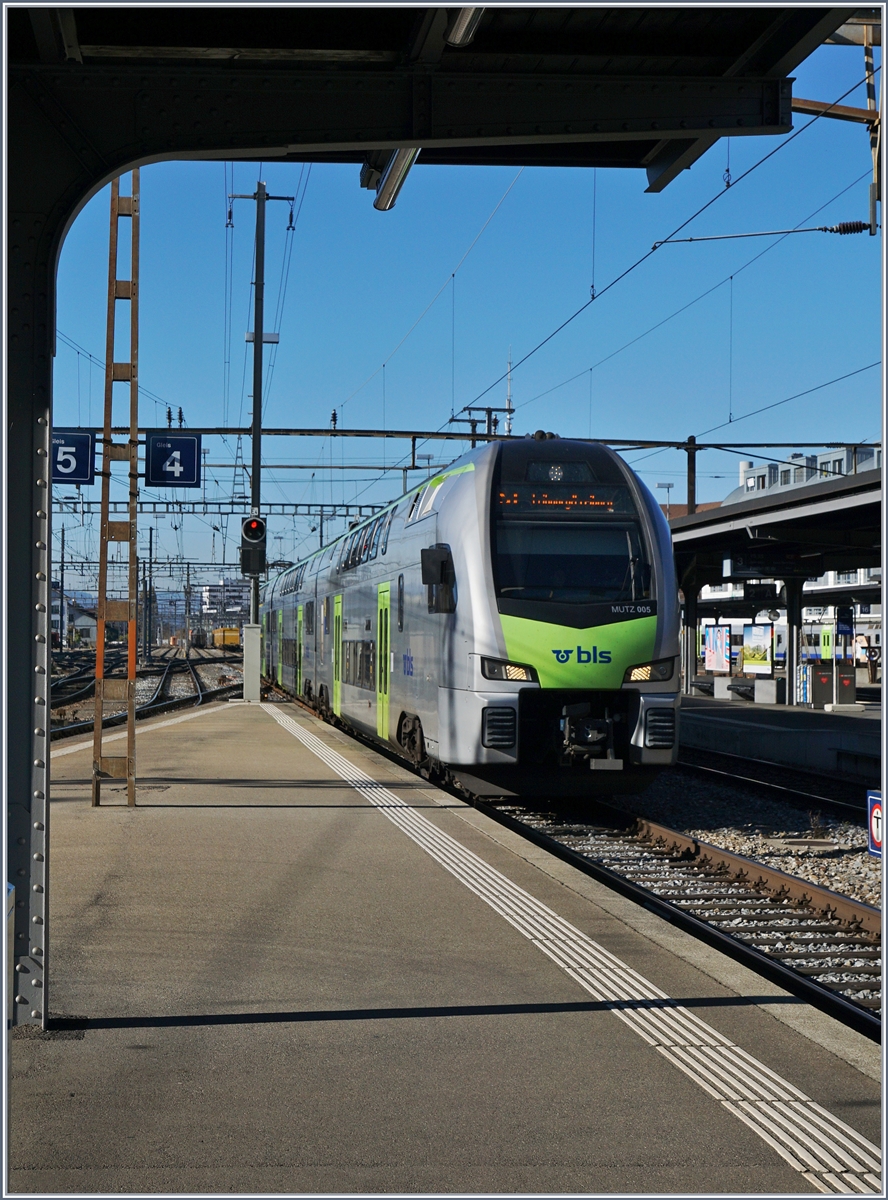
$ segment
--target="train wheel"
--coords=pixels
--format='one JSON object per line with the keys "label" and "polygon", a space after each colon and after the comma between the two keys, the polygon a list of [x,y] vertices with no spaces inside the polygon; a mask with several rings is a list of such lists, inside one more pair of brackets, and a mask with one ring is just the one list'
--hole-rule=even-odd
{"label": "train wheel", "polygon": [[420,718],[413,715],[404,713],[400,718],[398,740],[416,766],[424,762],[427,757]]}

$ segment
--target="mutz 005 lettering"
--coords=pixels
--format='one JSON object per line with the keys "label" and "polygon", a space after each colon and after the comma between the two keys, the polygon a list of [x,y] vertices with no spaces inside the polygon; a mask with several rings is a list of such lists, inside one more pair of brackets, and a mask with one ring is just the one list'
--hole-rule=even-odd
{"label": "mutz 005 lettering", "polygon": [[402,654],[403,664],[403,674],[406,676],[413,676],[414,672],[414,657],[410,654]]}
{"label": "mutz 005 lettering", "polygon": [[[599,649],[595,644],[589,650],[576,646],[576,660],[578,664],[609,664],[612,660],[612,650]],[[558,663],[567,663],[574,652],[572,649],[553,649],[552,651]]]}

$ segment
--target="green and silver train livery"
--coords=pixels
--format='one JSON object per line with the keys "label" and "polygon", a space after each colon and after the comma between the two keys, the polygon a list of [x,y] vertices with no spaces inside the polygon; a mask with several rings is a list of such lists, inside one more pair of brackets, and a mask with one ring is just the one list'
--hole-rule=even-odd
{"label": "green and silver train livery", "polygon": [[494,442],[472,452],[267,585],[262,599],[266,676],[333,718],[391,746],[418,765],[449,773],[477,794],[594,794],[639,789],[677,752],[679,608],[668,525],[651,494],[621,458],[602,445],[538,437]]}

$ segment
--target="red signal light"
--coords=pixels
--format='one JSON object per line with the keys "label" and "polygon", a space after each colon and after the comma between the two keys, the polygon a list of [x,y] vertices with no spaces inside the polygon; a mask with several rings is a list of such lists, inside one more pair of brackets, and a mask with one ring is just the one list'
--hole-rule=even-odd
{"label": "red signal light", "polygon": [[242,538],[246,541],[254,544],[263,542],[266,536],[266,524],[263,518],[256,517],[244,519],[242,523]]}

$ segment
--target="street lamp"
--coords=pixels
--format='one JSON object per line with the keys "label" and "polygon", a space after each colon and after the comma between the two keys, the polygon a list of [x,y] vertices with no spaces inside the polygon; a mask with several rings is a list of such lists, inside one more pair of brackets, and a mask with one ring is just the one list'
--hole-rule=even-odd
{"label": "street lamp", "polygon": [[666,483],[657,483],[656,486],[659,489],[664,489],[667,491],[666,512],[667,522],[670,518],[670,492],[674,485],[671,481]]}

